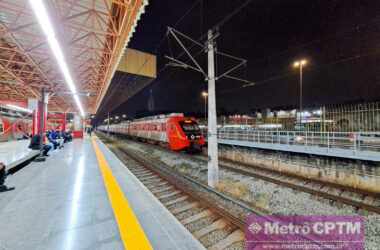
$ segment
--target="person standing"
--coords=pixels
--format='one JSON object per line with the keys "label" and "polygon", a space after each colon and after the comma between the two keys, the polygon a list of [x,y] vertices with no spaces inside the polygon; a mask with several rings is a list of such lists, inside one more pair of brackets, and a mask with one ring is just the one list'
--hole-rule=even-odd
{"label": "person standing", "polygon": [[0,163],[0,189],[2,189],[6,188],[4,184],[6,177],[6,169],[5,165],[1,162]]}

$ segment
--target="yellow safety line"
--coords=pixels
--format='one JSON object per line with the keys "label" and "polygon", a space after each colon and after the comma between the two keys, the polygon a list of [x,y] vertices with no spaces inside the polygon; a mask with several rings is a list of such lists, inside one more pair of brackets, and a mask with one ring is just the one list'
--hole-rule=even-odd
{"label": "yellow safety line", "polygon": [[119,186],[108,164],[95,139],[92,139],[92,143],[97,157],[98,162],[103,178],[108,195],[118,226],[121,238],[123,242],[125,249],[132,250],[138,249],[139,250],[147,250],[153,249],[141,226],[138,221],[123,192]]}

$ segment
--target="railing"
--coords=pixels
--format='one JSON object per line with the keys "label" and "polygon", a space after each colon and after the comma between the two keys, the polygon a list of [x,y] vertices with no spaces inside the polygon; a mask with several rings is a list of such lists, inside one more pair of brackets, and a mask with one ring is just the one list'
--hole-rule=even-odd
{"label": "railing", "polygon": [[330,148],[350,149],[356,151],[380,151],[380,133],[373,132],[369,133],[351,132],[353,133],[343,132],[325,132],[281,131],[234,130],[226,130],[220,129],[218,132],[218,139],[241,140],[259,143],[280,144],[304,146],[314,146]]}
{"label": "railing", "polygon": [[317,132],[295,131],[268,131],[248,129],[222,129],[218,129],[218,139],[243,141],[262,144],[290,145],[299,146],[312,146],[326,148],[327,150],[332,149],[346,149],[352,151],[371,151],[380,152],[380,132]]}

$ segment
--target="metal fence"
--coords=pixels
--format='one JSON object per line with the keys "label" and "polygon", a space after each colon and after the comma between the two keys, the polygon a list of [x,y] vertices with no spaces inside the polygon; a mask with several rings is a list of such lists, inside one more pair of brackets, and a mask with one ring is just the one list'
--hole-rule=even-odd
{"label": "metal fence", "polygon": [[323,110],[325,120],[330,120],[334,121],[334,128],[340,131],[380,131],[380,102],[372,102],[370,103],[348,104],[332,105],[326,106]]}
{"label": "metal fence", "polygon": [[218,139],[233,140],[243,141],[261,144],[273,144],[305,146],[312,146],[336,149],[348,149],[352,151],[380,151],[380,132],[317,132],[295,131],[268,131],[245,129],[222,129],[224,128],[218,130]]}

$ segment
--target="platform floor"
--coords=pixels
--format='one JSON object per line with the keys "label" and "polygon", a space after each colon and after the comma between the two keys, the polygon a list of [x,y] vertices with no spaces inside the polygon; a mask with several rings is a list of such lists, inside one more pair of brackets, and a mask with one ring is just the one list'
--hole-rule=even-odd
{"label": "platform floor", "polygon": [[30,144],[30,140],[20,140],[16,141],[0,142],[0,162],[4,163],[7,167],[7,169],[14,167],[19,164],[25,161],[30,159],[35,156],[39,154],[39,150],[32,150],[28,148],[29,144]]}
{"label": "platform floor", "polygon": [[[120,221],[110,200],[95,151],[91,139],[75,140],[60,150],[52,152],[45,162],[33,162],[7,179],[6,184],[10,187],[15,186],[14,190],[0,193],[0,224],[2,228],[0,232],[0,249],[23,249],[105,249],[110,250],[127,249],[123,246],[130,244],[123,239],[118,223],[124,223],[128,226],[128,221]],[[106,146],[96,139],[97,144],[112,173],[128,202],[147,237],[153,249],[203,249],[199,242],[184,228],[114,155]],[[127,230],[124,234],[134,233]]]}

